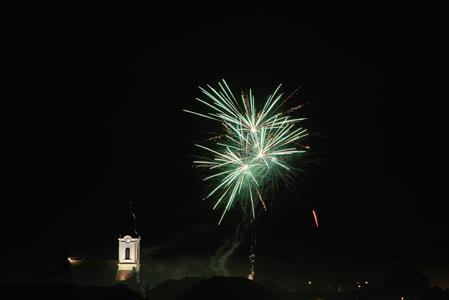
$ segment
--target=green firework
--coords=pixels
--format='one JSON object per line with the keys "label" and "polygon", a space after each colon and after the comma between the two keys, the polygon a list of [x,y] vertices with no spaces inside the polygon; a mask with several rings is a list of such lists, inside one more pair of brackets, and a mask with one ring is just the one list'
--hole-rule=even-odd
{"label": "green firework", "polygon": [[222,79],[217,90],[210,86],[200,89],[206,98],[197,100],[207,108],[208,112],[183,111],[217,122],[221,123],[222,134],[209,138],[207,146],[196,144],[204,153],[203,159],[194,161],[196,165],[207,168],[209,173],[203,180],[208,181],[213,181],[212,187],[205,198],[215,198],[214,210],[221,205],[224,208],[219,221],[219,225],[225,216],[238,201],[241,206],[251,206],[252,218],[255,218],[255,209],[259,205],[266,209],[263,194],[272,184],[275,179],[282,179],[292,172],[291,161],[304,155],[308,147],[299,144],[306,135],[308,130],[297,125],[306,118],[293,118],[287,113],[297,109],[297,107],[286,112],[281,109],[287,99],[279,92],[281,85],[267,98],[261,109],[257,109],[255,99],[251,90],[247,93],[242,93],[237,99],[226,82]]}

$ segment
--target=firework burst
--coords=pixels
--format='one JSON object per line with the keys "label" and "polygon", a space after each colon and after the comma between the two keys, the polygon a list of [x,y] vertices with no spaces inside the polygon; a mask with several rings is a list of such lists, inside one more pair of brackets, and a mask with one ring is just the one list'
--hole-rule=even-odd
{"label": "firework burst", "polygon": [[[293,118],[289,114],[292,110],[282,111],[282,107],[288,98],[283,99],[283,94],[279,92],[281,85],[268,97],[261,109],[257,109],[255,98],[251,90],[247,93],[242,93],[240,97],[236,98],[226,82],[222,80],[219,84],[219,90],[209,86],[200,89],[206,98],[197,100],[209,110],[204,113],[187,110],[183,111],[220,123],[223,132],[206,140],[208,145],[195,144],[206,153],[201,160],[195,160],[194,164],[208,169],[209,173],[203,180],[208,181],[213,181],[212,187],[206,198],[214,197],[216,201],[213,210],[221,205],[224,207],[219,221],[219,225],[225,216],[237,202],[244,207],[250,206],[252,218],[255,218],[255,208],[259,205],[266,209],[263,193],[271,187],[274,180],[286,178],[287,173],[293,172],[291,162],[304,154],[309,147],[299,144],[307,134],[307,130],[297,125],[306,118]],[[298,105],[293,111],[299,109]]]}

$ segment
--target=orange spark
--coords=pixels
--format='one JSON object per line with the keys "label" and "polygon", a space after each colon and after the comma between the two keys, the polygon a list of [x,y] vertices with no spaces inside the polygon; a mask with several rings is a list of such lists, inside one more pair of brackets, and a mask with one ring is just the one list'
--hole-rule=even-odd
{"label": "orange spark", "polygon": [[319,227],[317,215],[315,211],[316,210],[312,210],[312,211],[314,218],[317,229]]}

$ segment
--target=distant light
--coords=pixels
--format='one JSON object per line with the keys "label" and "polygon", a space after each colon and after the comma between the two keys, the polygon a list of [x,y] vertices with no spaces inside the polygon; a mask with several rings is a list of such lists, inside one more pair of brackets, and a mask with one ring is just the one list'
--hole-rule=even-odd
{"label": "distant light", "polygon": [[365,284],[368,285],[368,281],[365,281]]}
{"label": "distant light", "polygon": [[254,280],[254,274],[255,276],[254,271],[252,271],[247,277],[247,279],[252,280]]}
{"label": "distant light", "polygon": [[82,263],[83,259],[82,258],[74,257],[68,257],[67,260],[72,266],[76,266]]}
{"label": "distant light", "polygon": [[313,283],[310,281],[308,281],[308,284],[311,285]]}
{"label": "distant light", "polygon": [[125,273],[123,273],[119,275],[119,281],[126,281],[128,278],[127,274]]}
{"label": "distant light", "polygon": [[361,288],[361,285],[359,283],[358,288]]}
{"label": "distant light", "polygon": [[399,299],[404,300],[405,300],[405,297],[402,297]]}

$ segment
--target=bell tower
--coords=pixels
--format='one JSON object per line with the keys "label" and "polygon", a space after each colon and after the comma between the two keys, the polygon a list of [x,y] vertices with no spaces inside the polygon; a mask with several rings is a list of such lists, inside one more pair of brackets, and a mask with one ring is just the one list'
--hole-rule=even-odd
{"label": "bell tower", "polygon": [[137,230],[135,213],[134,215],[132,204],[133,202],[129,201],[129,211],[124,228],[118,239],[118,267],[116,275],[116,280],[121,281],[125,281],[134,275],[139,282],[140,264],[140,236]]}

